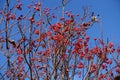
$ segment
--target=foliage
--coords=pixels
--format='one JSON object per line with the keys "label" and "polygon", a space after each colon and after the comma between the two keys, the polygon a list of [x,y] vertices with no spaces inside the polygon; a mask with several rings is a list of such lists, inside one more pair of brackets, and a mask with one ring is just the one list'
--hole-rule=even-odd
{"label": "foliage", "polygon": [[[22,80],[26,79],[35,80],[40,80],[38,79],[47,80],[73,80],[77,78],[85,80],[113,80],[114,76],[116,76],[116,74],[120,74],[120,59],[119,61],[120,53],[120,47],[115,47],[113,43],[108,41],[106,42],[101,38],[96,38],[92,39],[86,34],[86,31],[94,25],[94,23],[100,24],[101,21],[95,16],[93,12],[89,14],[89,8],[85,6],[83,10],[84,14],[83,16],[78,14],[76,15],[71,12],[73,11],[65,11],[64,9],[68,4],[70,1],[63,0],[61,1],[61,5],[54,8],[55,9],[46,8],[40,0],[36,1],[32,0],[27,5],[18,0],[15,1],[15,5],[11,5],[11,4],[10,0],[6,0],[5,6],[4,6],[3,10],[0,11],[0,18],[1,16],[0,23],[1,28],[0,35],[0,57],[1,55],[0,62],[0,80],[5,79],[16,80],[14,79]],[[92,48],[89,43],[90,39],[94,41],[95,45]],[[61,16],[57,15],[56,11],[61,9]]]}

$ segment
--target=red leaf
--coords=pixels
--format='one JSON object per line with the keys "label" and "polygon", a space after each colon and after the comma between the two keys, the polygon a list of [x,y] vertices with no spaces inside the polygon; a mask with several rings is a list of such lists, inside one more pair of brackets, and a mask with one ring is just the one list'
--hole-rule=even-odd
{"label": "red leaf", "polygon": [[77,68],[84,68],[84,66],[81,61],[77,66]]}
{"label": "red leaf", "polygon": [[39,33],[39,30],[35,30],[34,33],[38,35],[39,35],[40,31]]}
{"label": "red leaf", "polygon": [[115,45],[111,42],[109,44],[110,49],[111,48]]}

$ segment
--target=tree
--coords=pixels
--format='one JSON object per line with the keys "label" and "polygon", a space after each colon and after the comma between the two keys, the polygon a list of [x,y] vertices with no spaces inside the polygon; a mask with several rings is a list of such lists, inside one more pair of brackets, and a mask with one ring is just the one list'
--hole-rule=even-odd
{"label": "tree", "polygon": [[[93,39],[95,43],[94,47],[90,46],[89,42],[91,38],[86,34],[86,31],[94,25],[94,23],[100,24],[101,20],[96,18],[98,17],[96,16],[95,16],[94,12],[89,12],[89,7],[84,7],[83,9],[84,15],[82,16],[73,14],[72,11],[65,11],[64,7],[65,8],[71,0],[63,0],[61,1],[61,5],[54,8],[55,9],[46,8],[40,0],[35,0],[29,1],[27,5],[18,0],[15,1],[13,6],[10,0],[6,0],[6,2],[4,8],[0,12],[1,19],[0,20],[1,31],[0,32],[0,54],[3,58],[0,59],[1,61],[5,61],[0,63],[0,79],[21,80],[27,79],[34,80],[72,80],[77,79],[74,77],[85,80],[113,80],[114,76],[116,76],[116,74],[120,74],[120,63],[119,58],[120,54],[120,47],[115,47],[113,43],[109,41],[105,42],[102,37],[97,39],[98,38]],[[55,11],[62,9],[61,13],[61,16],[56,14]]]}

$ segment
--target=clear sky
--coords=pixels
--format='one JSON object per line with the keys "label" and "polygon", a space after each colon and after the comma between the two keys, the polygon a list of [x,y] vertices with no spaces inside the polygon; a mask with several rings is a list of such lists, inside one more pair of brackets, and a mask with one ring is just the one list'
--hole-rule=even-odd
{"label": "clear sky", "polygon": [[[115,44],[119,44],[120,42],[120,0],[71,0],[71,2],[66,6],[65,10],[69,10],[67,11],[72,10],[74,14],[75,13],[79,13],[81,16],[82,11],[83,13],[82,8],[84,6],[90,6],[90,11],[94,11],[96,15],[99,14],[102,19],[102,24],[104,36],[104,40],[105,39],[108,37],[111,41],[115,42]],[[89,31],[86,32],[92,37],[90,38],[99,37],[101,35],[100,32],[100,24],[98,24],[94,25]],[[50,8],[53,8],[61,4],[61,0],[41,0],[44,5],[42,5]],[[5,2],[4,0],[0,0],[0,8],[2,7],[4,2]],[[30,0],[21,0],[23,3],[27,4],[29,3],[28,1]],[[11,0],[11,4],[12,2],[12,0]]]}
{"label": "clear sky", "polygon": [[[79,13],[81,16],[82,11],[83,13],[82,8],[84,6],[90,6],[90,11],[94,11],[96,15],[99,14],[100,16],[101,19],[102,17],[102,24],[104,39],[106,42],[108,37],[109,41],[113,41],[115,43],[115,47],[116,46],[120,45],[120,0],[73,0],[66,6],[65,10],[69,10],[67,11],[72,10],[74,14],[75,13]],[[94,25],[92,25],[94,26],[90,28],[87,32],[88,34],[91,38],[92,40],[95,37],[100,38],[101,35],[100,30],[100,25],[99,23]],[[58,5],[60,5],[61,1],[60,3],[61,0],[45,0],[43,1],[47,4],[44,4],[44,5],[52,8]],[[75,80],[79,80],[81,79],[78,79],[77,75],[75,78]]]}
{"label": "clear sky", "polygon": [[[80,13],[81,15],[82,11],[82,6],[90,6],[90,11],[94,11],[96,15],[99,14],[102,19],[102,26],[103,30],[104,40],[106,40],[106,38],[109,38],[109,41],[113,41],[116,45],[120,44],[120,0],[72,0],[66,7],[65,9],[67,10],[71,10],[75,13]],[[100,35],[100,24],[96,24],[88,31],[87,32],[91,37],[92,38],[96,37],[100,37],[101,33]],[[45,4],[46,3],[45,5],[49,7],[55,7],[55,6],[60,4],[61,3],[60,1],[62,0],[44,0]]]}
{"label": "clear sky", "polygon": [[[74,12],[72,13],[77,13],[81,14],[82,12],[82,6],[89,6],[91,7],[90,11],[94,11],[96,15],[99,14],[102,19],[102,25],[104,37],[104,39],[105,41],[108,36],[109,40],[114,42],[116,46],[117,45],[120,44],[120,0],[73,0],[66,6],[65,10],[71,10]],[[100,24],[96,24],[87,31],[88,35],[92,38],[96,37],[100,37],[101,33],[100,35]],[[60,5],[61,3],[60,1],[62,0],[42,0],[40,1],[44,1],[43,2],[46,7],[53,8],[56,6]],[[20,0],[23,1],[24,3],[28,3],[29,0]],[[2,4],[4,1],[5,0],[0,0],[0,5],[2,5]],[[13,0],[9,0],[11,1]],[[77,78],[75,79],[77,80]],[[1,7],[3,6],[0,6]]]}

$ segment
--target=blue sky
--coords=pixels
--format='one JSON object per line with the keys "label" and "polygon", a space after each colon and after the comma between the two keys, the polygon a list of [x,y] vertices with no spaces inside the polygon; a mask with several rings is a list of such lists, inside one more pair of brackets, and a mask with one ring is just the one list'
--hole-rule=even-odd
{"label": "blue sky", "polygon": [[[99,14],[102,19],[102,26],[103,30],[104,40],[106,40],[106,38],[109,38],[109,41],[113,41],[117,46],[120,42],[120,0],[73,0],[66,6],[65,10],[71,10],[75,13],[80,13],[81,15],[82,11],[82,6],[90,6],[90,11],[94,11],[96,15]],[[100,24],[96,24],[88,31],[87,32],[91,37],[92,38],[96,37],[100,37],[101,33],[100,35]],[[60,0],[53,0],[47,1],[49,0],[44,0],[45,4],[46,3],[45,5],[49,7],[55,7],[55,6],[60,4]]]}
{"label": "blue sky", "polygon": [[[113,41],[116,47],[117,46],[120,44],[120,0],[73,0],[66,6],[65,10],[72,10],[73,13],[79,13],[81,15],[83,13],[82,8],[84,6],[90,6],[90,11],[94,11],[96,15],[99,14],[100,16],[101,19],[102,17],[102,24],[104,39],[106,42],[108,37],[109,41]],[[92,40],[95,37],[99,38],[101,37],[100,28],[100,24],[98,23],[99,24],[94,24],[93,27],[90,28],[87,32],[87,33],[91,38]],[[60,5],[61,1],[60,3],[60,0],[44,0],[45,6],[53,8],[54,7]],[[78,79],[77,75],[75,78],[75,80],[81,80],[79,79]],[[58,13],[60,12],[55,12]]]}
{"label": "blue sky", "polygon": [[[83,13],[82,8],[84,6],[90,6],[90,11],[94,11],[96,15],[99,14],[102,19],[102,26],[104,35],[104,39],[108,38],[107,37],[116,44],[119,44],[120,42],[120,38],[119,40],[120,34],[120,30],[119,32],[120,28],[120,0],[108,0],[110,1],[106,0],[71,0],[71,2],[66,6],[65,10],[69,10],[67,11],[72,10],[74,14],[75,13],[79,13],[79,14]],[[100,32],[100,24],[96,24],[88,31],[86,32],[92,37],[90,38],[99,37],[101,35]],[[43,6],[50,7],[48,8],[53,8],[61,4],[61,0],[42,0]],[[28,1],[30,0],[21,0],[23,3],[27,4],[29,3]],[[2,3],[6,2],[3,0],[2,0],[0,2],[1,7],[0,5],[0,8],[4,6],[3,5]],[[60,12],[55,12],[58,13]]]}
{"label": "blue sky", "polygon": [[[91,0],[87,1],[89,0],[83,0],[86,2],[80,3],[85,5],[87,4],[92,6],[92,10],[96,12],[95,13],[101,14],[100,15],[101,18],[102,16],[102,24],[104,36],[104,38],[108,37],[109,39],[110,40],[114,42],[116,43],[114,44],[116,44],[120,43],[120,38],[119,40],[120,34],[120,30],[119,32],[120,28],[120,24],[119,26],[120,20],[120,1],[118,0],[108,0],[110,1],[106,0]],[[100,35],[99,31],[100,33],[99,28],[100,30],[99,25],[100,24],[96,25],[92,28],[90,29],[92,30],[89,30],[90,33],[93,37],[95,34],[99,34],[95,36],[99,36]]]}
{"label": "blue sky", "polygon": [[[90,11],[94,11],[96,15],[99,14],[102,19],[102,25],[104,37],[104,39],[105,41],[108,37],[109,39],[109,40],[114,42],[116,46],[117,45],[120,44],[120,0],[73,0],[66,6],[65,10],[69,10],[67,11],[71,10],[74,12],[72,13],[77,13],[81,14],[82,12],[82,6],[88,6],[92,7],[90,9]],[[100,31],[100,24],[98,23],[99,24],[94,24],[94,26],[90,28],[87,32],[89,36],[93,39],[95,37],[99,37],[101,36]],[[54,8],[56,6],[60,5],[61,1],[60,3],[61,0],[40,0],[43,1],[42,4],[43,2],[46,7]],[[29,0],[20,0],[23,1],[24,3],[28,3]],[[2,5],[2,2],[0,2],[0,5]],[[1,1],[5,2],[3,0]],[[77,78],[75,79],[77,80]]]}

